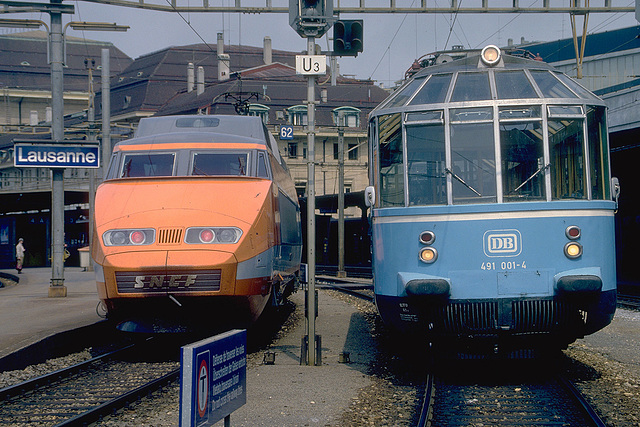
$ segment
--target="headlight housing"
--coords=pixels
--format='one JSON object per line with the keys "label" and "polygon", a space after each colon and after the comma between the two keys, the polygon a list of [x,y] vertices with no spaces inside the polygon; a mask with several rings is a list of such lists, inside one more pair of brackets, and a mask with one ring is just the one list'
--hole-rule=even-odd
{"label": "headlight housing", "polygon": [[136,246],[149,245],[155,242],[155,229],[115,229],[106,231],[102,236],[103,242],[105,246]]}
{"label": "headlight housing", "polygon": [[185,243],[190,244],[233,244],[237,243],[242,235],[242,230],[236,227],[191,227],[186,230],[185,237]]}

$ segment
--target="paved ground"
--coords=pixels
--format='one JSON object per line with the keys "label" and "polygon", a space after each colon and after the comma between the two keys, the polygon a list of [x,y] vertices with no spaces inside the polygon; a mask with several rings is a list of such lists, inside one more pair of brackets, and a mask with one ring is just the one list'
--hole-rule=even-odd
{"label": "paved ground", "polygon": [[[48,293],[51,276],[51,268],[25,268],[18,277],[20,282],[16,285],[0,288],[0,358],[49,336],[64,331],[92,324],[102,320],[96,313],[96,308],[99,301],[93,272],[85,272],[79,267],[66,268],[64,273],[67,298],[49,298]],[[16,274],[16,270],[1,270],[5,273]]]}

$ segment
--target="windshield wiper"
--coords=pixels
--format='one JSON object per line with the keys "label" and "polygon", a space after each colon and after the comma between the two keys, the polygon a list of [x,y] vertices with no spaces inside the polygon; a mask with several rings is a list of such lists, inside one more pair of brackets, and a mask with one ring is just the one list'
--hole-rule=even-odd
{"label": "windshield wiper", "polygon": [[548,164],[544,166],[541,166],[530,176],[516,188],[513,190],[513,194],[519,190],[526,184],[541,172],[546,169],[550,167],[550,164]]}
{"label": "windshield wiper", "polygon": [[465,182],[462,178],[457,175],[452,171],[449,168],[445,168],[445,172],[449,173],[453,177],[477,195],[477,196],[482,197],[482,195],[469,184]]}

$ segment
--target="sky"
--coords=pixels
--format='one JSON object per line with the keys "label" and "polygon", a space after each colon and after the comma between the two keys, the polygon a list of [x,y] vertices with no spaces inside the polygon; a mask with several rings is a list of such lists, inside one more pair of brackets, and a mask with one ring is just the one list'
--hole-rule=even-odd
{"label": "sky", "polygon": [[[481,48],[489,44],[505,46],[510,38],[516,43],[522,41],[549,41],[572,37],[570,18],[568,14],[551,13],[541,14],[457,14],[368,14],[342,15],[341,19],[364,19],[364,51],[355,58],[343,58],[339,60],[341,74],[363,79],[371,79],[386,87],[391,87],[402,78],[415,59],[437,50],[449,49],[454,45],[462,45],[466,48]],[[242,45],[261,47],[265,36],[271,37],[273,49],[306,52],[307,43],[290,27],[288,14],[184,13],[161,12],[80,1],[64,2],[75,6],[75,15],[63,15],[63,25],[70,21],[111,22],[132,27],[125,33],[67,30],[67,35],[111,42],[126,54],[134,58],[168,47],[206,42],[215,47],[218,32],[224,33],[225,44]],[[588,22],[588,33],[605,31],[638,25],[633,13],[615,14],[591,13]],[[49,22],[48,16],[36,16],[32,14],[12,13],[1,17],[17,19],[34,18]],[[326,35],[315,40],[324,52],[331,49],[330,38]],[[582,18],[578,16],[577,21],[580,34],[582,29]],[[0,29],[1,33],[17,30]],[[329,37],[334,33],[329,29]]]}

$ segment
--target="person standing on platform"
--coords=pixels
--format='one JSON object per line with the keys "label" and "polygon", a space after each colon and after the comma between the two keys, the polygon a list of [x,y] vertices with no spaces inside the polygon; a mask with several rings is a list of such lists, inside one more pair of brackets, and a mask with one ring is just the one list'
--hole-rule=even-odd
{"label": "person standing on platform", "polygon": [[23,265],[25,253],[25,249],[23,245],[24,239],[20,237],[16,246],[16,268],[19,274],[21,273]]}

